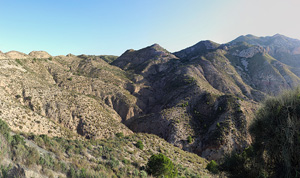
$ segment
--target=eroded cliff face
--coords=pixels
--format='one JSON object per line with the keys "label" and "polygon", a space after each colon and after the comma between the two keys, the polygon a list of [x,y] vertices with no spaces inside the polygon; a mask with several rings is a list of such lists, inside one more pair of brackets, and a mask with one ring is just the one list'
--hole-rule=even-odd
{"label": "eroded cliff face", "polygon": [[134,132],[144,132],[158,135],[174,145],[188,151],[193,152],[208,159],[220,159],[224,153],[234,150],[239,151],[248,146],[251,142],[248,128],[260,101],[269,95],[275,95],[286,89],[294,88],[300,84],[300,70],[297,61],[291,61],[298,56],[292,49],[297,49],[296,41],[286,48],[292,56],[286,60],[282,56],[287,54],[286,50],[279,51],[283,36],[270,38],[268,43],[250,36],[246,36],[229,43],[221,45],[210,41],[204,41],[186,49],[172,54],[157,44],[138,50],[129,50],[119,57],[109,56],[70,55],[64,56],[52,56],[42,51],[31,52],[29,55],[17,52],[0,53],[0,117],[8,122],[9,126],[15,131],[73,138],[99,139],[112,137],[117,133],[128,135]]}

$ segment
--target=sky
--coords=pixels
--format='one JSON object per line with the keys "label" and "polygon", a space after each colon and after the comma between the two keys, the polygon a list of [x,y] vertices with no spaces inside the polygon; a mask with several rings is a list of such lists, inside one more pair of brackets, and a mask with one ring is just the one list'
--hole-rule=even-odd
{"label": "sky", "polygon": [[106,54],[119,56],[128,49],[139,49],[157,43],[169,51],[174,52],[193,45],[202,40],[211,40],[218,43],[226,43],[241,35],[252,34],[258,36],[271,36],[278,33],[294,38],[300,39],[300,25],[299,21],[300,13],[300,0],[295,0],[0,0],[0,51],[5,52],[14,50],[26,53],[35,50],[43,50],[53,55],[65,55],[71,53],[76,55],[83,54],[101,55]]}

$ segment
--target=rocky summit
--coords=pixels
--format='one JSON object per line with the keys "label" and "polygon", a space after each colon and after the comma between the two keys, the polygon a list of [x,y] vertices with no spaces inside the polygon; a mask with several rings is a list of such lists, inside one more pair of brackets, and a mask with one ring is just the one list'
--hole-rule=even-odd
{"label": "rocky summit", "polygon": [[[173,161],[182,166],[191,168],[190,172],[208,176],[213,176],[204,169],[208,160],[221,160],[225,153],[242,151],[252,143],[248,128],[261,101],[270,96],[276,95],[285,90],[294,88],[300,84],[300,41],[278,34],[273,36],[263,37],[258,37],[251,35],[241,36],[226,44],[220,44],[210,41],[201,41],[195,45],[174,53],[168,51],[159,45],[155,44],[138,50],[129,49],[119,57],[104,55],[99,56],[91,55],[82,55],[52,56],[44,51],[34,51],[28,54],[12,51],[6,53],[0,52],[0,118],[7,123],[13,134],[23,133],[23,138],[40,149],[52,152],[65,163],[69,162],[73,163],[71,157],[68,152],[59,154],[45,145],[39,145],[37,139],[42,135],[50,139],[79,140],[85,143],[90,141],[105,140],[113,145],[121,142],[126,149],[119,152],[123,159],[116,167],[125,167],[127,160],[134,162],[134,170],[144,166],[151,153],[159,152],[189,155],[183,160],[177,160],[174,156]],[[112,164],[111,169],[115,168],[113,164],[116,158],[109,160],[104,153],[100,158],[92,153],[107,149],[117,149],[117,147],[91,145],[79,156],[88,162],[92,169],[98,163]],[[29,168],[22,169],[22,164],[6,158],[7,162],[15,166],[9,175],[14,175],[17,169],[23,171]],[[147,148],[147,153],[133,146],[139,140],[143,140]],[[47,167],[55,177],[69,175],[62,171]],[[40,176],[47,175],[43,167],[39,173],[31,173]],[[131,158],[129,154],[136,154],[137,160]],[[181,175],[186,175],[183,170],[179,170]],[[121,141],[116,135],[120,136],[125,139]],[[117,172],[112,171],[111,175]]]}

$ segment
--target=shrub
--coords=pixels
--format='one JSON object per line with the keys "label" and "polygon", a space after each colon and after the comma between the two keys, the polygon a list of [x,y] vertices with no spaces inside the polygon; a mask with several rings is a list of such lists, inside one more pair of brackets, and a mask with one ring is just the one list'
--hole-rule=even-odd
{"label": "shrub", "polygon": [[67,177],[74,178],[76,178],[76,170],[72,167],[71,167],[68,172],[67,175]]}
{"label": "shrub", "polygon": [[10,129],[8,125],[2,120],[0,118],[0,132],[5,138],[9,143],[10,140]]}
{"label": "shrub", "polygon": [[191,136],[188,136],[187,139],[188,143],[192,143],[192,141],[193,141]]}
{"label": "shrub", "polygon": [[19,64],[22,65],[22,62],[18,59],[14,60]]}
{"label": "shrub", "polygon": [[121,132],[119,133],[114,134],[119,138],[124,137],[124,134]]}
{"label": "shrub", "polygon": [[25,161],[26,159],[26,165],[32,165],[38,163],[39,159],[40,159],[40,155],[38,151],[34,148],[30,147],[27,147],[28,154],[27,155]]}
{"label": "shrub", "polygon": [[240,154],[235,153],[225,157],[225,161],[221,166],[222,169],[228,173],[230,177],[279,177],[299,177],[300,163],[300,95],[300,88],[286,93],[278,97],[274,97],[267,99],[257,113],[255,118],[250,127],[250,132],[253,139],[252,147],[246,149]]}
{"label": "shrub", "polygon": [[184,103],[180,106],[184,107],[187,107],[188,105],[188,101]]}
{"label": "shrub", "polygon": [[158,177],[163,177],[172,178],[177,176],[178,172],[173,163],[169,158],[164,155],[160,153],[161,154],[152,155],[149,160],[146,166],[146,171],[153,176]]}
{"label": "shrub", "polygon": [[18,134],[14,135],[12,138],[11,145],[13,146],[20,145],[18,144],[24,145],[25,143],[24,139]]}
{"label": "shrub", "polygon": [[219,172],[218,165],[214,160],[211,160],[209,164],[207,165],[206,169],[213,173],[213,174],[217,174]]}
{"label": "shrub", "polygon": [[258,112],[254,121],[250,128],[250,132],[254,139],[254,148],[257,154],[257,159],[265,165],[267,166],[264,168],[270,177],[299,177],[300,161],[300,92],[300,88],[297,88],[296,90],[284,93],[284,94],[278,97],[270,98],[265,101],[262,107]]}
{"label": "shrub", "polygon": [[2,165],[0,167],[0,177],[6,178],[7,176],[8,178],[8,173],[11,168],[11,165],[10,165],[7,167],[6,167]]}
{"label": "shrub", "polygon": [[136,146],[138,148],[142,150],[143,150],[144,146],[142,142],[143,141],[138,140],[140,141],[137,141]]}
{"label": "shrub", "polygon": [[143,178],[147,178],[148,176],[147,172],[143,170],[141,170],[140,173],[140,177]]}
{"label": "shrub", "polygon": [[114,169],[118,167],[119,165],[119,161],[114,159],[111,159],[113,160],[108,160],[110,161],[106,162],[107,167],[111,169]]}
{"label": "shrub", "polygon": [[254,161],[255,160],[253,147],[247,147],[243,152],[239,154],[235,152],[233,152],[230,154],[225,154],[224,158],[224,162],[219,166],[219,169],[228,173],[229,173],[229,177],[234,178],[244,177],[245,178],[260,177],[264,177],[261,170]]}
{"label": "shrub", "polygon": [[130,164],[130,161],[126,159],[123,159],[122,162],[126,165]]}

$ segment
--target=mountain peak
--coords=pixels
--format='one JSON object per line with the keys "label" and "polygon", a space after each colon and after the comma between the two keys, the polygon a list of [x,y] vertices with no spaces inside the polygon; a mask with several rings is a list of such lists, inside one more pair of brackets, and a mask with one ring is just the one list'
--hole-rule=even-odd
{"label": "mountain peak", "polygon": [[7,58],[12,59],[24,59],[28,58],[28,55],[24,53],[16,51],[8,51],[10,52],[6,52],[5,54]]}
{"label": "mountain peak", "polygon": [[155,48],[160,47],[161,49],[161,46],[159,44],[155,43],[149,47]]}
{"label": "mountain peak", "polygon": [[177,57],[182,58],[191,58],[196,57],[208,51],[213,50],[219,47],[221,45],[219,44],[209,40],[203,40],[205,41],[201,41],[196,44],[192,46],[182,50],[174,53]]}
{"label": "mountain peak", "polygon": [[[247,37],[253,38],[257,38],[257,36],[250,34],[244,35]],[[243,36],[243,35],[242,34],[242,36]]]}
{"label": "mountain peak", "polygon": [[281,34],[278,33],[272,36],[273,37],[287,37]]}
{"label": "mountain peak", "polygon": [[175,56],[165,49],[158,44],[153,44],[153,45],[143,48],[139,50],[128,50],[124,53],[112,63],[112,64],[117,66],[123,69],[133,69],[138,66],[142,64],[145,64],[152,60],[155,60],[160,59],[164,61],[168,61],[169,59],[173,59],[177,57]]}
{"label": "mountain peak", "polygon": [[159,44],[156,43],[150,46],[145,48],[145,49],[149,48],[155,50],[156,51],[160,51],[169,53],[166,49],[159,45]]}
{"label": "mountain peak", "polygon": [[51,57],[51,55],[45,51],[33,51],[29,53],[29,56],[36,58],[47,58]]}

